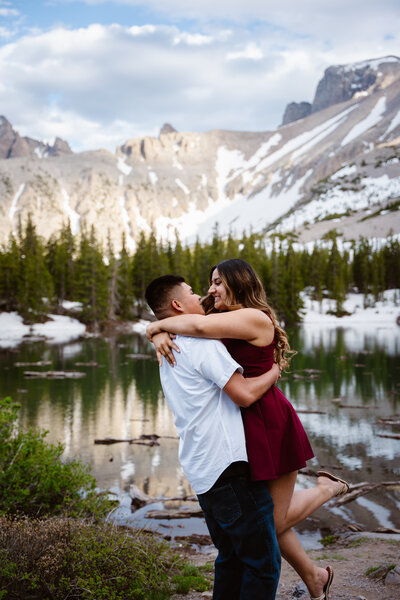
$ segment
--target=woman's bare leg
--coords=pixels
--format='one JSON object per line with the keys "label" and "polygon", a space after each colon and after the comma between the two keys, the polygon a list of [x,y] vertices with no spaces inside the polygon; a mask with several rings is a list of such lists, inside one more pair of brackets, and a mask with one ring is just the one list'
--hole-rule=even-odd
{"label": "woman's bare leg", "polygon": [[340,484],[332,481],[325,477],[319,477],[317,486],[304,490],[294,491],[297,474],[297,470],[268,482],[270,492],[274,502],[274,514],[277,536],[282,555],[296,571],[305,583],[312,597],[318,597],[323,593],[323,589],[328,579],[328,570],[316,566],[308,556],[291,527],[303,520],[324,503],[333,497],[340,488]]}
{"label": "woman's bare leg", "polygon": [[[269,481],[269,488],[272,496],[279,495],[279,506],[276,505],[275,519],[277,530],[281,533],[299,523],[312,514],[315,510],[334,497],[343,485],[339,482],[333,481],[326,477],[318,477],[317,485],[311,488],[295,491],[294,488],[298,472],[295,471],[281,476],[276,480]],[[285,497],[286,500],[282,502]]]}

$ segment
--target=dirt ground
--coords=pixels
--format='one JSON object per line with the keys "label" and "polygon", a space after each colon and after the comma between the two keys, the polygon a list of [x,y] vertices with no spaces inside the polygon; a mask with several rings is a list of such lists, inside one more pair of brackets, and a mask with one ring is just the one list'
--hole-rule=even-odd
{"label": "dirt ground", "polygon": [[[351,534],[341,538],[334,543],[323,549],[309,551],[309,555],[322,566],[331,565],[334,571],[334,580],[330,591],[332,600],[400,600],[400,583],[386,583],[381,579],[376,579],[366,574],[368,569],[384,566],[400,565],[400,535],[394,536],[378,534],[368,534],[368,536],[361,534]],[[276,600],[287,600],[299,597],[309,600],[308,594],[297,596],[292,595],[301,580],[292,568],[283,559],[281,577]],[[193,564],[200,565],[213,562],[216,552],[205,554],[191,550],[182,551],[186,559]],[[191,592],[186,595],[174,595],[172,600],[202,600],[212,597],[211,592]]]}

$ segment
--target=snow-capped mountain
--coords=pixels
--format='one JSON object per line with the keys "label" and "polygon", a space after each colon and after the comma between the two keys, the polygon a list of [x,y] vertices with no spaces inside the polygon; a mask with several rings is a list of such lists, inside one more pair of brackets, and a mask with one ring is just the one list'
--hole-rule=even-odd
{"label": "snow-capped mountain", "polygon": [[0,241],[5,242],[10,232],[16,228],[19,216],[24,220],[30,211],[40,233],[47,237],[69,219],[74,232],[94,224],[100,237],[105,240],[109,234],[118,249],[123,230],[132,249],[141,230],[149,231],[153,226],[162,238],[174,237],[176,228],[182,239],[208,238],[218,221],[220,233],[236,232],[239,236],[243,230],[297,232],[300,240],[317,239],[333,226],[348,239],[360,237],[386,237],[390,231],[400,234],[400,58],[386,57],[352,65],[329,67],[319,85],[310,114],[272,131],[254,133],[216,130],[204,133],[180,133],[169,125],[163,127],[158,138],[130,139],[113,154],[104,150],[44,157],[34,156],[0,159]]}

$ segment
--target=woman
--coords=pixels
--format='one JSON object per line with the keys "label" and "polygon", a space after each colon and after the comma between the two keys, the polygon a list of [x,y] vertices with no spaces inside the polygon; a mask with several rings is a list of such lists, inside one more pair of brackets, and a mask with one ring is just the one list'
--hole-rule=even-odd
{"label": "woman", "polygon": [[[306,434],[293,407],[278,388],[274,385],[259,401],[242,411],[251,476],[253,480],[268,480],[270,492],[275,506],[274,514],[277,534],[282,555],[295,569],[306,584],[313,600],[327,600],[333,577],[332,567],[322,568],[315,566],[302,547],[292,527],[303,520],[324,503],[333,497],[347,492],[349,488],[347,483],[326,472],[320,471],[316,487],[294,491],[298,471],[314,456]],[[147,337],[156,343],[157,352],[169,357],[171,362],[173,342],[169,340],[153,340],[154,335],[165,332],[202,337],[222,339],[233,358],[243,366],[246,377],[259,375],[269,369],[274,361],[285,369],[289,364],[291,352],[286,332],[279,326],[274,312],[268,304],[264,290],[257,275],[249,264],[240,259],[230,259],[220,263],[211,270],[209,297],[213,301],[208,315],[184,315],[165,319],[150,324],[147,329]]]}

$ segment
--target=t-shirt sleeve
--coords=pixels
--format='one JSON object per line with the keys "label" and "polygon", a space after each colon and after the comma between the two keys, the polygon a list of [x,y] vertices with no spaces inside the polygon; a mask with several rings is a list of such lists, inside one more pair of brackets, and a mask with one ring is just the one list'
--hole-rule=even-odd
{"label": "t-shirt sleeve", "polygon": [[223,343],[218,340],[204,339],[194,340],[201,343],[194,344],[192,355],[193,368],[200,373],[203,377],[212,381],[222,389],[237,370],[243,374],[243,369],[230,355]]}

